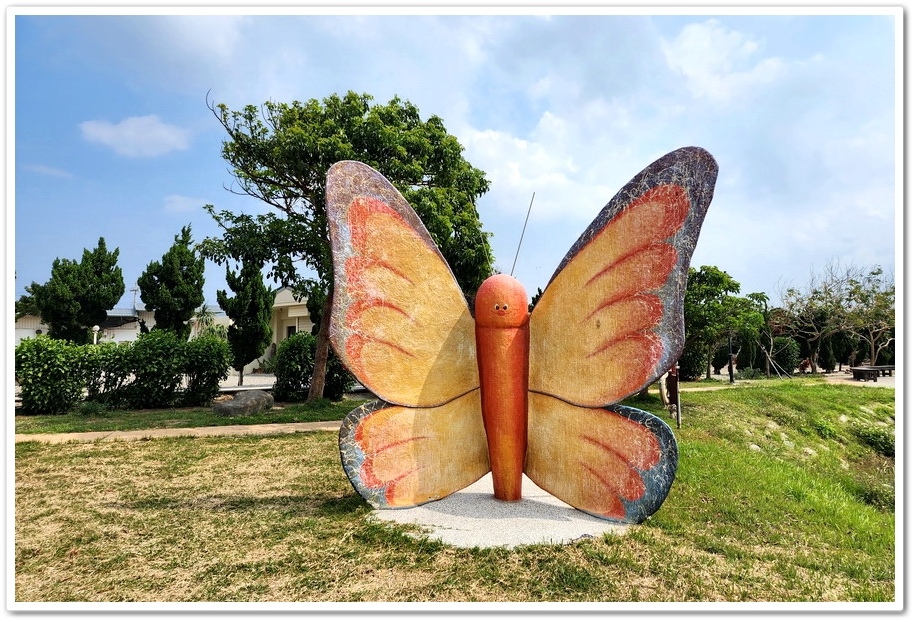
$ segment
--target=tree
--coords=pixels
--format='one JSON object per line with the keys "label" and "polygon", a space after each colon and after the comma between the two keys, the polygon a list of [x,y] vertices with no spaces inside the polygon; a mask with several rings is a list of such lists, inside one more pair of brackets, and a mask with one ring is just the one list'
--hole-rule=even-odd
{"label": "tree", "polygon": [[731,293],[739,293],[740,284],[723,271],[713,266],[703,266],[698,270],[692,267],[688,268],[688,274],[684,305],[685,347],[680,365],[684,378],[696,377],[703,375],[709,376],[709,366],[714,353],[726,331],[727,315],[726,297]]}
{"label": "tree", "polygon": [[856,356],[856,349],[864,346],[869,362],[874,364],[886,349],[892,348],[895,338],[895,290],[893,277],[886,276],[880,265],[868,269],[849,265],[842,267],[833,260],[820,272],[812,271],[806,289],[787,287],[783,293],[789,332],[803,343],[802,356],[808,357],[815,372],[817,364],[829,371],[837,363]]}
{"label": "tree", "polygon": [[204,303],[203,287],[204,281],[205,259],[192,248],[191,226],[182,227],[181,233],[175,236],[174,243],[162,257],[161,261],[151,261],[137,282],[141,298],[147,311],[154,311],[155,325],[154,330],[164,330],[173,332],[180,338],[187,339],[191,332],[190,321],[193,317],[196,309]]}
{"label": "tree", "polygon": [[867,272],[863,271],[850,281],[848,298],[849,312],[849,324],[857,337],[867,344],[870,363],[876,365],[881,351],[890,346],[895,340],[895,288],[893,277],[885,276],[881,267],[877,266]]}
{"label": "tree", "polygon": [[274,297],[274,293],[264,282],[260,265],[247,259],[242,264],[238,275],[227,268],[226,275],[227,284],[236,296],[230,297],[225,290],[217,290],[217,299],[220,306],[234,322],[229,326],[227,335],[232,355],[232,365],[239,373],[238,386],[243,385],[244,367],[262,354],[270,344],[272,336],[271,321]]}
{"label": "tree", "polygon": [[[395,97],[386,105],[373,105],[371,96],[349,92],[342,97],[335,94],[321,101],[282,103],[266,102],[261,109],[250,105],[237,112],[222,104],[210,108],[230,138],[223,143],[222,156],[231,164],[238,187],[233,191],[258,198],[279,211],[253,217],[209,210],[226,233],[225,240],[209,240],[204,252],[215,261],[235,256],[233,249],[241,238],[268,253],[269,275],[282,285],[291,287],[299,296],[318,291],[326,293],[317,336],[316,358],[308,399],[322,396],[327,360],[329,311],[332,305],[333,275],[325,202],[326,171],[339,160],[360,160],[384,174],[413,206],[451,266],[462,289],[469,295],[492,273],[493,255],[474,204],[489,188],[483,172],[471,166],[461,155],[463,149],[455,137],[447,133],[442,120],[434,115],[423,122],[415,105]],[[305,277],[300,269],[314,270],[315,277]]]}
{"label": "tree", "polygon": [[[30,294],[26,294],[19,297],[15,302],[15,320],[18,320],[23,317],[29,315],[39,317],[41,317],[41,312],[35,301],[34,295]],[[26,287],[26,292],[31,292],[37,284],[33,282],[34,283]]]}
{"label": "tree", "polygon": [[123,296],[125,288],[121,269],[117,265],[119,249],[108,252],[104,238],[100,237],[96,248],[91,251],[84,249],[81,262],[59,258],[54,260],[49,281],[42,285],[34,282],[25,289],[28,294],[17,300],[17,318],[22,313],[37,312],[49,329],[49,337],[70,340],[78,344],[88,343],[91,339],[90,327],[104,323],[108,312]]}

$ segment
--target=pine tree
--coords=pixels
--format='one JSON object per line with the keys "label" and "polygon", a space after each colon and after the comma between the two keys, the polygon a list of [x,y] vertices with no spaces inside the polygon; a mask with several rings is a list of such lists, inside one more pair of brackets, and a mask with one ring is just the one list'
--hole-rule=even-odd
{"label": "pine tree", "polygon": [[243,384],[244,367],[261,355],[271,342],[272,334],[271,323],[274,293],[265,283],[261,271],[261,266],[249,258],[243,258],[240,271],[237,275],[227,267],[226,276],[227,285],[236,296],[230,297],[226,290],[218,290],[217,295],[218,304],[232,321],[228,329],[228,339],[232,357],[232,365],[239,373],[239,387]]}
{"label": "pine tree", "polygon": [[154,330],[168,330],[185,339],[190,336],[191,328],[189,322],[193,317],[196,309],[204,303],[203,285],[204,281],[205,259],[192,248],[191,229],[189,225],[182,228],[181,233],[175,237],[174,243],[159,261],[152,261],[138,280],[137,284],[146,309],[154,312],[155,324]]}
{"label": "pine tree", "polygon": [[119,250],[108,251],[104,238],[100,237],[96,248],[92,251],[84,249],[81,261],[58,258],[54,260],[49,281],[42,285],[34,282],[26,288],[28,295],[23,298],[22,306],[38,312],[43,322],[48,325],[50,338],[67,339],[79,344],[89,343],[91,326],[102,324],[107,317],[107,313],[122,297],[125,290],[122,272],[117,265]]}

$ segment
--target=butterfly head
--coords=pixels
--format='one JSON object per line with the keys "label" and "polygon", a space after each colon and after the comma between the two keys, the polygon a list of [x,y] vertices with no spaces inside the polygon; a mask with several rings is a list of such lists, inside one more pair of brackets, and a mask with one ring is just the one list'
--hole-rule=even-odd
{"label": "butterfly head", "polygon": [[499,274],[490,277],[481,285],[475,298],[475,321],[478,326],[500,328],[515,328],[523,326],[528,321],[528,300],[524,288],[520,282],[509,275]]}

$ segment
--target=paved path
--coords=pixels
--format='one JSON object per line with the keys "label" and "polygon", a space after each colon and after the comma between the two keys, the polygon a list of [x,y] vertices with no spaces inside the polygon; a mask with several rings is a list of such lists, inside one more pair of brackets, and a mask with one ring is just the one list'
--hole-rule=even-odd
{"label": "paved path", "polygon": [[48,443],[84,442],[99,441],[125,441],[169,437],[189,437],[280,434],[317,430],[339,431],[341,421],[323,422],[245,425],[214,426],[190,428],[170,428],[124,431],[108,431],[50,434],[15,434],[15,442],[36,441]]}

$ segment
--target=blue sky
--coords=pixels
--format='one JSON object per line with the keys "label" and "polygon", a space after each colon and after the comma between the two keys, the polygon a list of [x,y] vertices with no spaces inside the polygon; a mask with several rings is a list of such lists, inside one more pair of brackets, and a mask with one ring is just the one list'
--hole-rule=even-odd
{"label": "blue sky", "polygon": [[[44,284],[56,257],[77,259],[102,236],[110,248],[118,247],[127,290],[121,304],[131,305],[134,283],[150,261],[159,260],[183,225],[191,224],[195,241],[219,233],[203,204],[238,212],[266,212],[264,203],[226,191],[234,180],[219,152],[226,134],[207,108],[207,98],[235,109],[262,102],[319,99],[350,90],[371,94],[379,104],[396,95],[417,105],[424,118],[437,114],[465,148],[464,157],[487,173],[492,189],[477,204],[502,272],[510,271],[532,193],[536,195],[515,272],[530,294],[544,286],[568,248],[617,190],[653,160],[676,148],[693,144],[708,149],[720,164],[719,182],[691,264],[717,266],[742,283],[742,294],[765,291],[777,305],[782,288],[803,285],[829,262],[894,269],[901,200],[902,151],[894,16],[890,13],[840,15],[734,11],[672,14],[613,14],[597,8],[582,16],[520,8],[515,15],[498,15],[484,9],[465,15],[342,14],[227,14],[121,15],[15,15],[14,90],[8,90],[15,121],[15,154],[8,166],[8,182],[14,179],[14,241],[15,297],[34,281]],[[224,284],[222,268],[208,262],[205,296],[212,305]]]}

